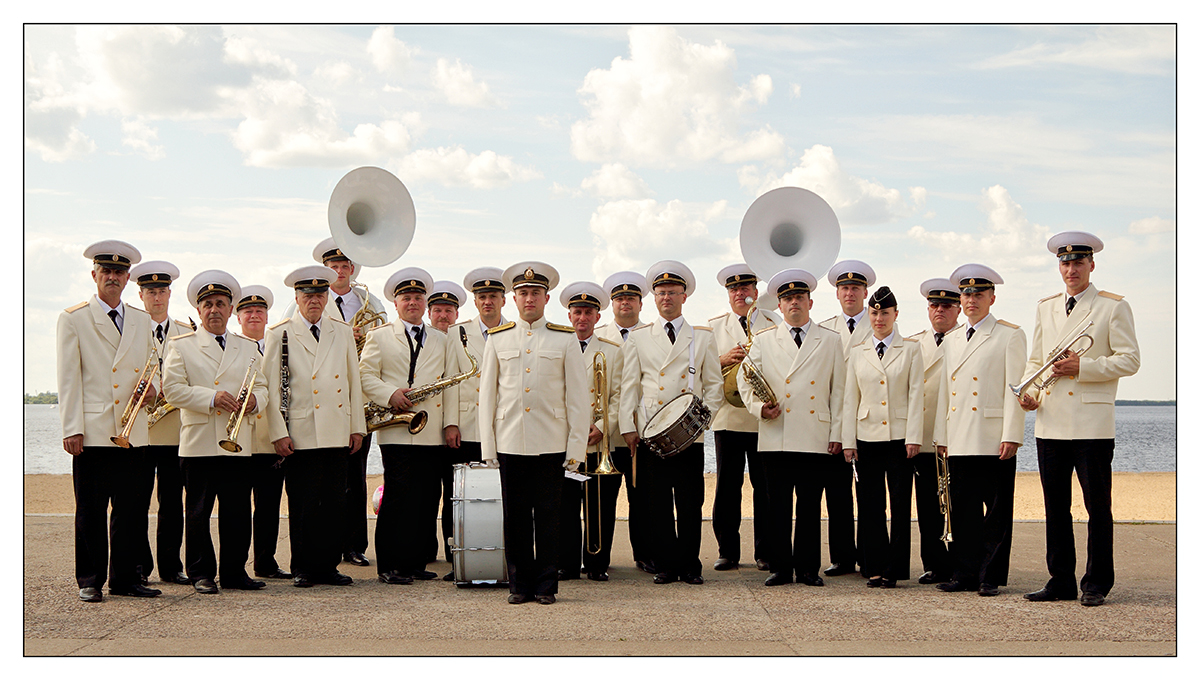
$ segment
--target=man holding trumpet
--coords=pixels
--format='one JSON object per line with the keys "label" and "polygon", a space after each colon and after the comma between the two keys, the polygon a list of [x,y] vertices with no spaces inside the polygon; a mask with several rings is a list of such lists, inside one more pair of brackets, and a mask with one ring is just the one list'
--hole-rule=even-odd
{"label": "man holding trumpet", "polygon": [[[254,427],[247,420],[267,405],[267,384],[260,370],[260,356],[256,342],[226,330],[234,300],[241,300],[241,287],[229,273],[211,269],[195,276],[188,285],[188,297],[201,319],[201,329],[171,339],[164,366],[163,395],[181,411],[180,456],[185,492],[186,569],[195,591],[201,594],[218,594],[216,579],[218,575],[222,589],[256,590],[264,587],[264,582],[251,579],[245,571],[251,540],[251,454]],[[220,548],[219,573],[211,536],[210,521],[215,501],[221,508],[218,525]]]}
{"label": "man holding trumpet", "polygon": [[[1077,473],[1089,517],[1086,570],[1079,584],[1082,606],[1101,606],[1114,582],[1111,492],[1115,429],[1114,404],[1119,378],[1135,374],[1141,365],[1131,306],[1119,295],[1098,289],[1089,282],[1095,267],[1094,254],[1104,248],[1100,239],[1086,232],[1063,232],[1050,238],[1047,248],[1058,257],[1058,268],[1067,291],[1039,300],[1030,355],[1024,379],[1042,383],[1043,390],[1032,386],[1020,396],[1022,409],[1036,411],[1035,439],[1046,513],[1047,565],[1051,578],[1042,589],[1025,595],[1029,601],[1074,600],[1077,595],[1075,577],[1076,556],[1071,513],[1071,471]],[[1090,340],[1074,340],[1084,332]]]}

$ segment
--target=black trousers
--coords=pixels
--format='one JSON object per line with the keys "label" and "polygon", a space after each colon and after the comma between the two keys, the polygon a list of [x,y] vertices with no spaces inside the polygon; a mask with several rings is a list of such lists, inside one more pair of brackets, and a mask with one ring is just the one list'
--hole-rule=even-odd
{"label": "black trousers", "polygon": [[368,434],[363,437],[362,444],[357,453],[346,456],[344,516],[342,524],[344,533],[342,541],[342,553],[354,552],[365,553],[368,546],[367,518],[366,514],[367,502],[366,474],[368,457],[373,434]]}
{"label": "black trousers", "polygon": [[[634,457],[627,447],[614,448],[611,455],[614,466],[623,473],[628,509],[628,530],[634,562],[653,563],[653,538],[651,530],[649,502],[652,473],[645,464],[646,456],[653,456],[643,444],[637,447],[637,471],[634,475]],[[638,485],[634,486],[635,476]]]}
{"label": "black trousers", "polygon": [[950,485],[953,540],[949,547],[953,568],[953,578],[969,586],[985,583],[996,586],[1007,585],[1011,550],[1016,457],[1001,461],[998,456],[953,456],[949,457],[951,481]]}
{"label": "black trousers", "polygon": [[[869,577],[881,576],[893,580],[906,580],[910,578],[909,571],[911,530],[910,523],[912,488],[912,469],[906,454],[905,443],[903,439],[880,442],[857,441],[859,481],[857,485],[859,549],[862,555],[862,573]],[[890,532],[888,521],[890,509]]]}
{"label": "black trousers", "polygon": [[748,463],[753,502],[754,560],[767,559],[766,538],[769,532],[767,522],[770,515],[767,494],[767,486],[761,457],[757,450],[758,436],[756,432],[742,432],[722,430],[714,432],[717,476],[712,513],[712,527],[718,543],[719,556],[736,562],[740,560],[740,537],[742,488]]}
{"label": "black trousers", "polygon": [[923,570],[948,578],[952,572],[948,549],[941,539],[944,532],[944,517],[941,512],[938,493],[937,465],[935,452],[921,452],[911,460],[914,476],[913,482],[916,501],[920,546],[920,556]]}
{"label": "black trousers", "polygon": [[298,450],[288,456],[284,464],[286,489],[289,500],[289,530],[292,559],[290,566],[291,573],[320,579],[334,574],[339,564],[344,540],[343,527],[348,447]]}
{"label": "black trousers", "polygon": [[703,457],[703,442],[697,442],[673,456],[664,459],[647,451],[645,456],[639,449],[639,464],[652,470],[651,495],[651,519],[655,544],[654,561],[658,572],[679,576],[700,576],[702,569],[699,557],[701,541],[702,507],[704,499]]}
{"label": "black trousers", "polygon": [[440,488],[437,464],[442,447],[386,444],[381,447],[384,470],[384,491],[376,522],[375,542],[377,572],[383,574],[393,570],[403,575],[411,575],[424,570],[428,557],[430,536],[437,536],[436,506],[431,500],[436,490]]}
{"label": "black trousers", "polygon": [[[155,480],[157,475],[157,495],[158,508],[156,529],[157,562],[160,579],[165,580],[184,570],[180,555],[183,542],[184,518],[183,495],[183,485],[177,446],[147,446],[146,451],[144,469],[138,488],[138,508],[145,507],[145,513],[139,510],[138,517],[148,524],[150,500],[155,493]],[[149,543],[147,531],[142,531],[147,536],[141,547],[138,565],[141,574],[148,577],[153,570],[154,558]]]}
{"label": "black trousers", "polygon": [[[107,580],[112,588],[123,589],[138,583],[137,563],[147,528],[145,520],[137,520],[139,504],[138,480],[144,465],[145,447],[125,449],[114,447],[84,447],[81,453],[72,458],[72,471],[75,500],[75,560],[77,584],[81,588],[90,587],[101,588]],[[111,518],[108,511],[110,502],[112,506]]]}
{"label": "black trousers", "polygon": [[[452,561],[451,547],[453,536],[453,489],[454,465],[458,464],[482,461],[480,443],[463,441],[458,449],[442,447],[441,457],[437,465],[440,483],[432,497],[436,515],[440,503],[442,542],[442,549],[447,563]],[[437,561],[437,545],[435,536],[434,548],[427,562]]]}
{"label": "black trousers", "polygon": [[275,556],[278,543],[281,501],[285,474],[278,454],[252,454],[250,466],[250,478],[253,500],[253,570],[256,575],[267,575],[272,574],[280,568]]}
{"label": "black trousers", "polygon": [[565,456],[564,452],[538,455],[498,454],[502,493],[504,538],[510,592],[532,596],[558,593],[559,524]]}
{"label": "black trousers", "polygon": [[[249,456],[181,457],[181,467],[185,490],[185,521],[187,574],[192,581],[219,578],[223,582],[241,581],[246,578],[245,570],[251,539],[250,471],[251,461]],[[219,567],[211,536],[210,522],[214,504],[220,502],[218,522],[220,549]]]}
{"label": "black trousers", "polygon": [[[773,573],[817,576],[820,570],[822,470],[833,456],[824,453],[804,452],[761,452],[767,486],[769,519],[766,552]],[[793,537],[793,515],[795,520]]]}
{"label": "black trousers", "polygon": [[1076,554],[1071,512],[1072,470],[1078,477],[1088,518],[1087,562],[1079,589],[1108,595],[1114,582],[1112,494],[1112,466],[1115,444],[1114,439],[1084,440],[1058,440],[1037,438],[1036,442],[1040,475],[1046,512],[1047,565],[1051,578],[1046,586],[1057,593],[1075,594]]}
{"label": "black trousers", "polygon": [[853,472],[851,464],[847,463],[842,455],[822,454],[817,462],[816,469],[820,478],[825,497],[828,514],[828,533],[830,562],[852,568],[857,561],[853,499],[851,488],[853,481]]}

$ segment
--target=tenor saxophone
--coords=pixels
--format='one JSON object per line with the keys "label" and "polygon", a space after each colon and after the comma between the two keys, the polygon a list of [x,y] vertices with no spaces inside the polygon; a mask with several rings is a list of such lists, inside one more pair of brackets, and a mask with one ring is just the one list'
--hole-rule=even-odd
{"label": "tenor saxophone", "polygon": [[[373,402],[368,402],[364,407],[367,433],[372,433],[377,430],[398,425],[406,425],[409,433],[414,435],[420,432],[427,423],[428,415],[425,411],[409,411],[397,412],[386,406],[381,406]],[[465,329],[460,326],[460,338],[466,355],[471,363],[470,370],[450,377],[437,380],[432,383],[410,390],[406,396],[414,404],[421,402],[475,375],[478,367],[476,359],[467,351],[467,338]]]}

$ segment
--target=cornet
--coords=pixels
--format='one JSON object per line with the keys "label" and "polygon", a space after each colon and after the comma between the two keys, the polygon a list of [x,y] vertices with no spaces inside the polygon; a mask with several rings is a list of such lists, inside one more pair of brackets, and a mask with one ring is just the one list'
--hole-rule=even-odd
{"label": "cornet", "polygon": [[158,368],[158,355],[157,350],[152,348],[151,353],[142,371],[142,377],[137,384],[123,413],[121,419],[122,430],[119,434],[109,438],[113,443],[123,448],[131,448],[130,439],[133,426],[137,415],[141,410],[149,386]]}
{"label": "cornet", "polygon": [[[1080,356],[1087,352],[1094,344],[1094,339],[1085,332],[1095,323],[1090,321],[1070,339],[1050,352],[1048,361],[1044,364],[1028,379],[1018,385],[1008,385],[1019,400],[1021,399],[1031,386],[1040,391],[1048,389],[1053,383],[1057,381],[1058,377],[1053,375],[1038,382],[1039,378],[1047,371],[1051,369],[1055,363],[1065,358],[1069,351],[1073,351]],[[1072,350],[1075,344],[1085,338],[1088,344],[1080,350]]]}
{"label": "cornet", "polygon": [[255,367],[258,357],[254,357],[250,363],[237,397],[241,405],[237,412],[231,415],[227,427],[227,439],[221,440],[218,445],[223,449],[235,453],[242,451],[242,446],[238,444],[237,440],[248,403],[248,397],[256,380]]}

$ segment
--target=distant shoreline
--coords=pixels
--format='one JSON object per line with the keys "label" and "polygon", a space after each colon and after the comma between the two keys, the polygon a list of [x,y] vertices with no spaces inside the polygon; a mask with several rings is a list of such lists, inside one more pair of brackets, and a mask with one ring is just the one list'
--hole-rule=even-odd
{"label": "distant shoreline", "polygon": [[1113,403],[1117,406],[1177,406],[1176,400],[1124,400],[1118,399]]}

